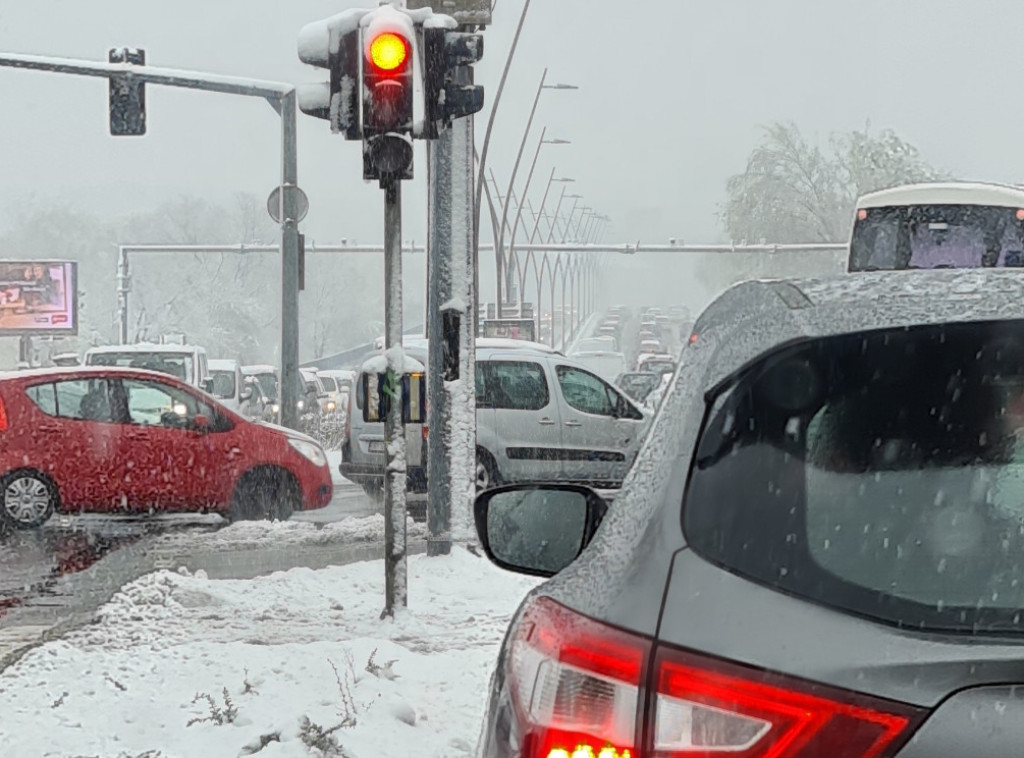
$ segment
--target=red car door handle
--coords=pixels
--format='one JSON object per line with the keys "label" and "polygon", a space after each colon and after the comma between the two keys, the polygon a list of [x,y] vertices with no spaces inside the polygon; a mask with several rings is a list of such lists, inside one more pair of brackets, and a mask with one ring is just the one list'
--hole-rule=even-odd
{"label": "red car door handle", "polygon": [[37,427],[40,432],[49,433],[56,433],[61,431],[61,426],[57,424],[41,424]]}

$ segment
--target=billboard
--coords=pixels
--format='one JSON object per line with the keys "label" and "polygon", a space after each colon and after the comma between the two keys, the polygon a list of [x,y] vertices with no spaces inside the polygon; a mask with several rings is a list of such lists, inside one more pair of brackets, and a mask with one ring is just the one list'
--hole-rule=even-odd
{"label": "billboard", "polygon": [[535,322],[531,319],[488,319],[483,322],[483,337],[488,338],[506,338],[530,341],[536,341],[536,329]]}
{"label": "billboard", "polygon": [[78,330],[77,270],[77,263],[68,261],[28,260],[0,260],[0,336],[43,334],[75,335]]}

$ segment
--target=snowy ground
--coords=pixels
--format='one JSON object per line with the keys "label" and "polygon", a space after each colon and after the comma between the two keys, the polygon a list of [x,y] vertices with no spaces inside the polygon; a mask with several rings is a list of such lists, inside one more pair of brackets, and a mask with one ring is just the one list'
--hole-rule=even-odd
{"label": "snowy ground", "polygon": [[[380,514],[363,517],[352,517],[332,523],[312,523],[296,521],[280,522],[255,521],[234,523],[215,531],[204,533],[168,533],[160,536],[154,543],[154,550],[182,548],[193,551],[210,549],[253,550],[267,547],[294,546],[304,546],[382,542],[384,538],[384,516]],[[407,521],[408,540],[427,539],[427,525],[410,520]]]}
{"label": "snowy ground", "polygon": [[[320,570],[297,569],[247,581],[212,581],[200,575],[157,572],[128,585],[99,611],[96,623],[34,650],[0,675],[0,739],[3,754],[22,758],[79,756],[168,758],[235,757],[261,747],[260,758],[321,756],[446,758],[469,755],[477,738],[489,675],[509,617],[536,580],[498,571],[485,560],[459,549],[447,558],[410,557],[410,609],[395,622],[378,621],[383,599],[383,566],[379,560]],[[346,723],[327,737],[341,747],[324,752],[308,745],[317,728],[328,729]]]}

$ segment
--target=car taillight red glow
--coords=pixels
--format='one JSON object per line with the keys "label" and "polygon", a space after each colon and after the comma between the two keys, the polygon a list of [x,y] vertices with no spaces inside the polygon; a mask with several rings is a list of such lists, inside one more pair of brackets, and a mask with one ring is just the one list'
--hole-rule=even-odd
{"label": "car taillight red glow", "polygon": [[577,614],[547,598],[538,598],[525,611],[517,627],[510,650],[509,669],[510,690],[525,731],[523,757],[535,758],[630,758],[638,755],[634,744],[639,687],[643,665],[650,649],[649,641],[606,626]]}
{"label": "car taillight red glow", "polygon": [[2,397],[0,397],[0,431],[6,431],[9,425],[8,418],[4,402]]}
{"label": "car taillight red glow", "polygon": [[891,755],[923,714],[910,707],[787,678],[661,646],[654,662],[657,687],[649,732],[654,752],[635,746],[642,679],[652,642],[584,617],[547,598],[538,598],[525,610],[513,634],[508,663],[509,687],[520,723],[524,758],[814,758],[883,758]]}
{"label": "car taillight red glow", "polygon": [[874,758],[890,755],[897,739],[905,735],[918,712],[906,706],[790,680],[670,650],[658,659],[658,682],[654,731],[655,756],[694,758],[727,754],[744,758],[806,758],[816,756]]}

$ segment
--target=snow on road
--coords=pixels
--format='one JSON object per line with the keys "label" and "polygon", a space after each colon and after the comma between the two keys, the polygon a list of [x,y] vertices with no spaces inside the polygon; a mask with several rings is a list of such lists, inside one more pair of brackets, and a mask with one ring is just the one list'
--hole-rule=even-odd
{"label": "snow on road", "polygon": [[[0,675],[0,739],[4,754],[25,758],[71,756],[235,757],[259,749],[260,758],[416,756],[430,758],[470,756],[478,733],[488,681],[507,622],[521,599],[538,580],[501,572],[483,559],[458,548],[447,558],[409,557],[409,610],[394,621],[379,621],[383,597],[383,565],[379,560],[320,570],[297,569],[247,581],[213,581],[200,574],[156,572],[125,586],[98,614],[96,623],[34,650]],[[334,740],[339,750],[314,748],[316,725],[326,730],[345,723],[319,742],[322,748]]]}

